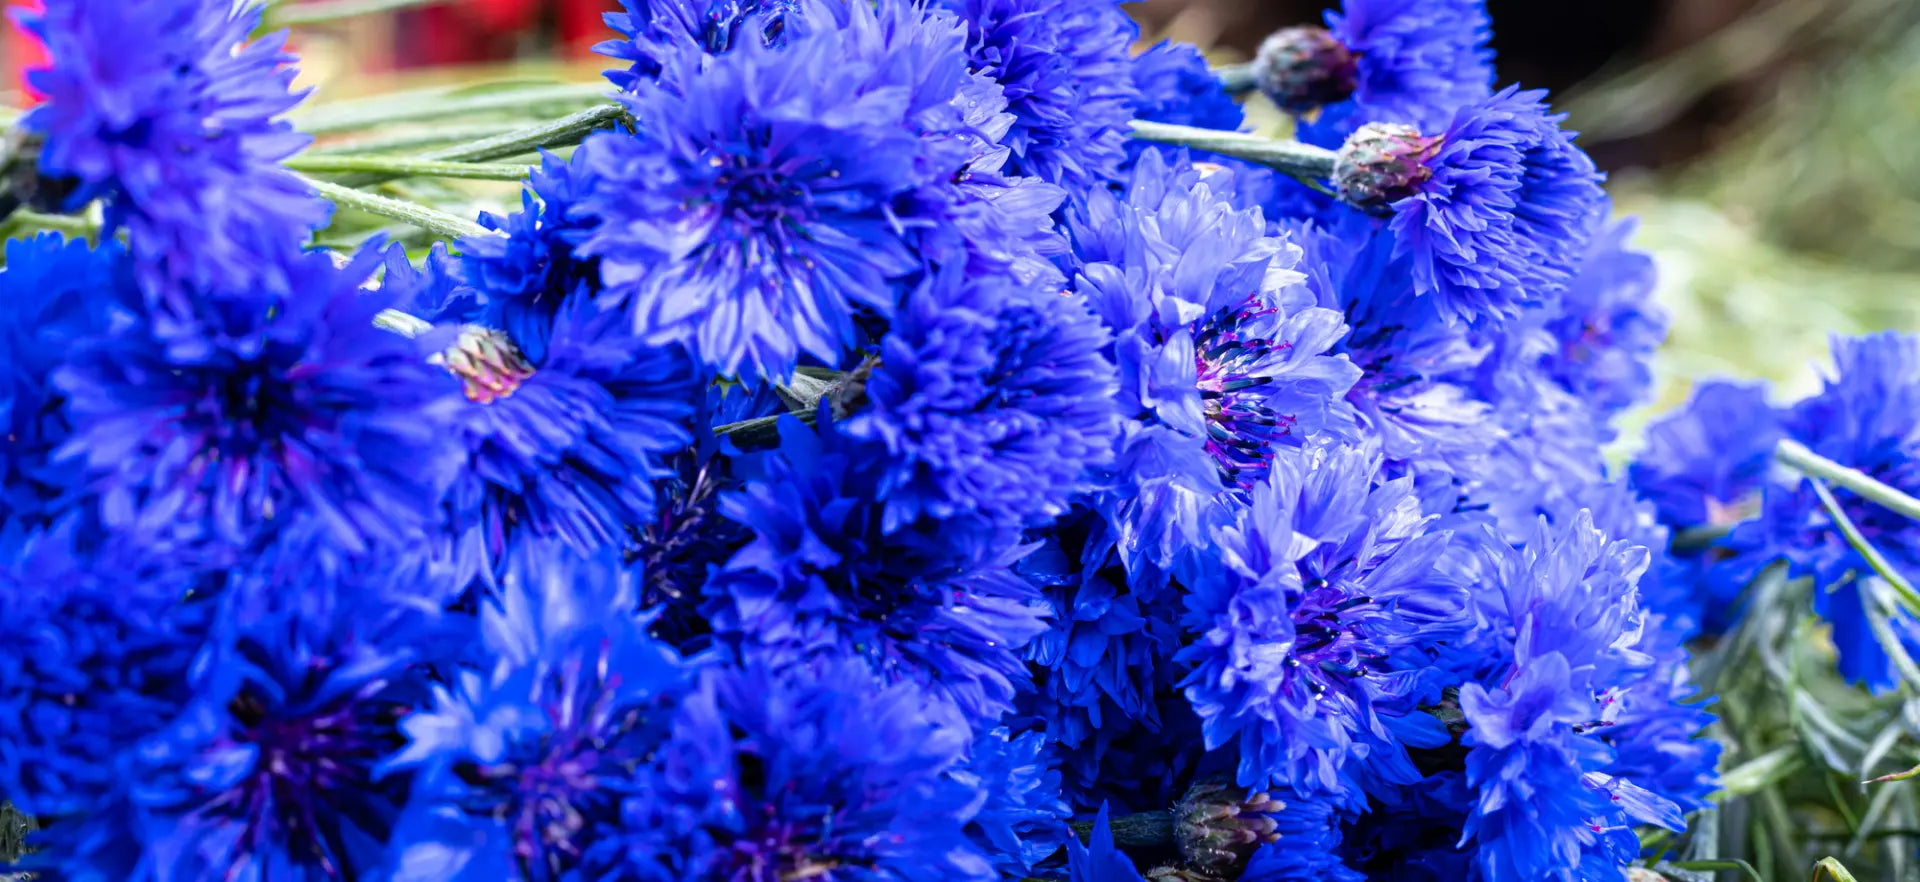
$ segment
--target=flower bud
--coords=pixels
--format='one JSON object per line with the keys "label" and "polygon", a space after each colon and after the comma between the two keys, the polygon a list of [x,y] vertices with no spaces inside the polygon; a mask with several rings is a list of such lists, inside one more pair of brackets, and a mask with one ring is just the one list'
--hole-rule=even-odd
{"label": "flower bud", "polygon": [[869,356],[836,384],[827,397],[835,420],[844,419],[858,412],[868,404],[867,384],[874,370],[878,368],[881,362],[879,356]]}
{"label": "flower bud", "polygon": [[516,344],[502,332],[476,326],[468,326],[462,330],[456,343],[435,359],[462,380],[466,396],[475,403],[488,404],[511,396],[536,371],[519,350]]}
{"label": "flower bud", "polygon": [[1242,798],[1240,789],[1224,779],[1210,779],[1195,783],[1174,807],[1175,841],[1181,855],[1191,868],[1206,874],[1234,878],[1247,863],[1258,845],[1278,840],[1277,824],[1268,815],[1285,807],[1262,792]]}
{"label": "flower bud", "polygon": [[1310,26],[1297,26],[1276,31],[1264,40],[1257,53],[1253,67],[1254,77],[1261,90],[1282,109],[1295,114],[1301,114],[1348,99],[1357,87],[1357,57],[1325,28]]}
{"label": "flower bud", "polygon": [[1443,139],[1423,136],[1410,126],[1391,123],[1370,123],[1355,131],[1336,154],[1332,184],[1346,202],[1371,213],[1385,213],[1394,202],[1411,195],[1432,176],[1432,170],[1427,164],[1439,151]]}

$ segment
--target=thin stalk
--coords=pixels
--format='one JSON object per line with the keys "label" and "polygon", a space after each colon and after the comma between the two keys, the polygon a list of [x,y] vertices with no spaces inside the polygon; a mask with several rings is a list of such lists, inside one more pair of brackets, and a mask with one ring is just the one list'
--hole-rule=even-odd
{"label": "thin stalk", "polygon": [[1141,140],[1205,151],[1265,165],[1304,181],[1315,181],[1326,178],[1333,174],[1335,151],[1295,141],[1273,139],[1251,134],[1137,120],[1133,124],[1132,136]]}
{"label": "thin stalk", "polygon": [[[576,145],[593,132],[614,127],[626,118],[625,108],[615,104],[606,104],[580,111],[563,118],[536,126],[425,152],[416,158],[424,160],[462,162],[482,162],[530,153],[539,149]],[[366,174],[342,178],[341,184],[352,187],[361,187],[391,179],[393,174]]]}
{"label": "thin stalk", "polygon": [[[1170,848],[1175,845],[1174,819],[1170,811],[1158,810],[1130,814],[1111,819],[1109,825],[1116,848],[1123,850],[1145,850]],[[1084,842],[1088,841],[1095,826],[1093,821],[1081,821],[1070,825],[1078,837]]]}
{"label": "thin stalk", "polygon": [[1822,480],[1812,477],[1810,483],[1820,501],[1850,546],[1865,559],[1871,569],[1884,581],[1889,584],[1911,614],[1920,616],[1920,595],[1909,581],[1866,539]]}
{"label": "thin stalk", "polygon": [[274,5],[266,12],[265,19],[268,27],[302,26],[330,23],[361,16],[443,4],[450,0],[308,0],[308,2],[285,2]]}
{"label": "thin stalk", "polygon": [[409,94],[318,106],[296,117],[295,124],[301,130],[313,135],[364,130],[386,125],[500,113],[525,112],[536,116],[604,101],[610,89],[605,83],[570,83],[449,96],[440,90],[429,90],[424,94]]}
{"label": "thin stalk", "polygon": [[475,236],[502,235],[472,221],[426,206],[355,190],[335,184],[308,178],[307,183],[315,188],[319,195],[338,205],[401,221],[442,236],[453,239]]}
{"label": "thin stalk", "polygon": [[449,162],[400,157],[299,155],[282,163],[289,169],[312,174],[373,173],[478,180],[517,181],[527,177],[528,166],[514,163],[483,163]]}
{"label": "thin stalk", "polygon": [[9,233],[22,229],[63,232],[71,236],[94,237],[100,232],[99,222],[86,217],[48,214],[20,208],[6,218],[4,229]]}
{"label": "thin stalk", "polygon": [[491,137],[519,130],[520,126],[509,123],[494,122],[460,125],[437,125],[389,133],[384,132],[370,136],[335,140],[309,149],[304,155],[361,155],[406,154],[432,147],[437,147]]}
{"label": "thin stalk", "polygon": [[1778,443],[1775,452],[1776,460],[1806,476],[1822,479],[1845,488],[1883,507],[1913,519],[1920,520],[1920,500],[1854,469],[1820,456],[1796,441],[1785,439]]}
{"label": "thin stalk", "polygon": [[1226,65],[1215,68],[1214,72],[1226,92],[1237,95],[1251,92],[1257,90],[1258,82],[1252,62],[1240,64]]}

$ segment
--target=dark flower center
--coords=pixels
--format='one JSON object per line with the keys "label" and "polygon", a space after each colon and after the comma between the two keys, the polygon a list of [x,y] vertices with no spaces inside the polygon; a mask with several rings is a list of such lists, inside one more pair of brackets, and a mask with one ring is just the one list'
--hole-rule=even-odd
{"label": "dark flower center", "polygon": [[1244,331],[1248,321],[1273,313],[1275,309],[1257,304],[1251,298],[1238,309],[1223,310],[1200,327],[1194,341],[1198,386],[1208,424],[1207,450],[1218,462],[1223,479],[1230,485],[1249,487],[1267,472],[1275,441],[1291,434],[1297,421],[1294,415],[1280,413],[1267,404],[1263,391],[1270,378],[1254,374],[1268,357],[1291,350],[1291,344]]}
{"label": "dark flower center", "polygon": [[385,682],[376,682],[310,712],[283,715],[261,694],[248,690],[231,701],[228,709],[239,729],[234,739],[257,750],[251,774],[208,806],[211,811],[238,819],[248,830],[243,840],[256,852],[285,847],[294,858],[310,860],[335,876],[342,872],[347,845],[341,827],[343,821],[362,825],[365,832],[383,836],[392,810],[377,804],[385,800],[397,802],[396,783],[374,781],[371,771],[378,761],[404,746],[395,724],[409,709],[377,696]]}

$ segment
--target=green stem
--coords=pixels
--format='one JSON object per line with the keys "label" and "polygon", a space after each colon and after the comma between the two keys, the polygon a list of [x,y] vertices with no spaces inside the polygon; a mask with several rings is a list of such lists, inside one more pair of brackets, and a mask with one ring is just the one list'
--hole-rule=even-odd
{"label": "green stem", "polygon": [[5,229],[9,233],[22,229],[57,231],[73,236],[92,238],[99,234],[99,225],[89,218],[42,213],[20,208],[6,218]]}
{"label": "green stem", "polygon": [[386,309],[375,315],[374,322],[375,326],[407,337],[417,337],[434,327],[431,323],[407,313],[393,309]]}
{"label": "green stem", "polygon": [[501,235],[472,221],[422,205],[355,190],[335,184],[308,178],[307,183],[315,188],[319,195],[338,205],[405,222],[425,230],[453,239],[475,236]]}
{"label": "green stem", "polygon": [[1213,69],[1225,91],[1235,95],[1257,91],[1258,83],[1252,62],[1243,64],[1225,65]]}
{"label": "green stem", "polygon": [[319,174],[370,173],[392,174],[398,176],[424,176],[474,180],[517,181],[527,177],[528,166],[510,163],[480,163],[448,162],[398,157],[354,156],[322,156],[300,155],[284,161],[286,167],[299,172]]}
{"label": "green stem", "polygon": [[1920,520],[1920,500],[1881,482],[1859,471],[1820,456],[1792,439],[1779,441],[1775,451],[1775,458],[1785,465],[1809,477],[1822,479],[1845,488],[1883,507],[1913,519]]}
{"label": "green stem", "polygon": [[1133,123],[1132,136],[1142,140],[1205,151],[1265,165],[1305,181],[1315,181],[1329,177],[1332,173],[1336,154],[1331,150],[1290,140],[1278,140],[1250,134],[1138,120]]}
{"label": "green stem", "polygon": [[333,140],[326,144],[311,148],[303,155],[360,155],[405,154],[428,148],[492,137],[508,132],[516,131],[521,127],[508,123],[494,122],[462,125],[433,125],[428,127],[391,133],[384,132],[371,136]]}
{"label": "green stem", "polygon": [[[540,149],[578,144],[593,132],[614,127],[626,118],[625,108],[619,105],[608,104],[586,109],[552,122],[426,152],[417,158],[425,160],[463,162],[481,162],[530,153]],[[343,178],[341,184],[353,187],[361,187],[391,179],[394,175],[368,174]]]}
{"label": "green stem", "polygon": [[448,95],[445,90],[427,90],[421,93],[382,96],[374,99],[321,105],[297,116],[294,121],[298,129],[311,134],[324,134],[364,130],[384,125],[513,112],[542,116],[561,109],[571,109],[604,102],[611,88],[604,83],[571,83],[491,91],[476,94]]}
{"label": "green stem", "polygon": [[283,2],[269,9],[265,16],[267,27],[324,24],[360,16],[444,4],[450,0],[308,0],[308,2]]}
{"label": "green stem", "polygon": [[1811,478],[1810,483],[1820,501],[1850,546],[1865,559],[1871,569],[1891,586],[1910,614],[1920,616],[1920,594],[1864,536],[1821,479]]}
{"label": "green stem", "polygon": [[[1109,828],[1114,838],[1116,848],[1123,850],[1145,850],[1171,848],[1175,845],[1174,821],[1171,811],[1157,810],[1130,814],[1110,819]],[[1090,821],[1080,821],[1070,825],[1078,837],[1084,842],[1089,842],[1095,823]]]}

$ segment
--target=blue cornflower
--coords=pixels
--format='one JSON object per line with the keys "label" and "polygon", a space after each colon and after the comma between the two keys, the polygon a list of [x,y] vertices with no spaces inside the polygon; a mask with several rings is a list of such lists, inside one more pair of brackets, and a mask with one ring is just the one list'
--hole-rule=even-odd
{"label": "blue cornflower", "polygon": [[92,307],[95,332],[80,340],[52,377],[73,431],[55,456],[75,464],[76,490],[90,499],[106,527],[139,544],[241,549],[295,523],[324,525],[340,550],[353,554],[419,533],[437,518],[435,507],[459,460],[449,432],[458,389],[409,340],[375,327],[373,318],[392,298],[359,288],[379,257],[371,250],[343,269],[323,252],[286,257],[291,293],[283,297],[198,291],[182,314],[126,291],[102,291]]}
{"label": "blue cornflower", "polygon": [[6,264],[0,268],[0,366],[0,468],[0,529],[8,525],[42,526],[65,510],[59,498],[72,479],[68,469],[53,462],[52,452],[71,434],[62,396],[50,381],[50,374],[64,361],[80,339],[90,334],[88,311],[93,301],[114,296],[103,292],[117,291],[129,299],[136,296],[132,267],[122,247],[111,240],[98,248],[50,232],[27,239],[10,239],[5,246]]}
{"label": "blue cornflower", "polygon": [[1058,851],[1072,834],[1065,821],[1072,813],[1061,797],[1061,779],[1044,732],[1030,731],[1015,736],[1004,727],[977,734],[963,767],[952,773],[958,781],[983,795],[985,801],[969,825],[970,836],[1004,876],[1018,877],[1029,875],[1038,863]]}
{"label": "blue cornflower", "polygon": [[1780,415],[1769,405],[1765,385],[1715,381],[1698,384],[1683,407],[1653,422],[1646,431],[1646,447],[1631,466],[1630,474],[1635,489],[1657,505],[1660,521],[1677,529],[1699,526],[1729,526],[1745,517],[1741,510],[1762,487],[1772,460],[1773,449],[1781,437]]}
{"label": "blue cornflower", "polygon": [[1109,794],[1127,790],[1139,782],[1119,779],[1142,774],[1147,767],[1171,771],[1167,763],[1148,762],[1131,768],[1123,764],[1101,771],[1111,745],[1144,729],[1156,732],[1165,730],[1160,698],[1171,691],[1171,655],[1180,643],[1180,598],[1167,573],[1151,570],[1128,573],[1115,551],[1112,526],[1089,510],[1077,509],[1074,514],[1034,536],[1036,547],[1019,562],[1017,570],[1043,592],[1052,608],[1052,625],[1026,648],[1035,689],[1021,697],[1021,715],[1034,719],[1063,754],[1070,785],[1084,792],[1096,787]]}
{"label": "blue cornflower", "polygon": [[810,24],[777,49],[751,40],[716,58],[685,51],[667,60],[685,73],[658,84],[642,84],[624,98],[636,121],[634,134],[600,134],[587,147],[594,190],[578,202],[580,218],[597,225],[577,253],[600,260],[607,299],[623,302],[647,342],[681,342],[725,376],[786,378],[803,357],[835,367],[857,341],[856,317],[890,318],[901,293],[899,283],[930,262],[967,263],[958,228],[941,222],[964,193],[952,182],[974,152],[942,126],[958,124],[951,102],[968,79],[960,24],[945,15],[929,16],[910,4],[822,3],[803,9]]}
{"label": "blue cornflower", "polygon": [[1146,882],[1132,861],[1116,847],[1110,825],[1108,807],[1103,804],[1095,819],[1088,843],[1084,847],[1076,836],[1068,840],[1069,870],[1069,882]]}
{"label": "blue cornflower", "polygon": [[1477,598],[1484,625],[1477,632],[1479,673],[1459,688],[1459,706],[1468,725],[1466,777],[1478,794],[1461,839],[1476,842],[1477,867],[1486,880],[1583,879],[1582,862],[1619,868],[1623,843],[1636,843],[1630,827],[1646,823],[1684,830],[1680,809],[1670,800],[1609,772],[1617,758],[1605,731],[1620,715],[1619,692],[1643,682],[1654,659],[1640,649],[1647,620],[1639,605],[1636,582],[1647,563],[1646,549],[1607,538],[1584,511],[1556,528],[1540,520],[1521,551],[1490,536],[1482,549],[1491,559]]}
{"label": "blue cornflower", "polygon": [[1342,399],[1360,374],[1346,358],[1327,354],[1346,330],[1339,312],[1314,305],[1310,293],[1295,286],[1300,249],[1267,233],[1259,210],[1236,211],[1188,161],[1168,163],[1159,152],[1143,154],[1123,195],[1100,188],[1086,193],[1068,221],[1079,263],[1076,287],[1115,335],[1114,359],[1121,372],[1121,413],[1137,416],[1125,424],[1117,468],[1129,484],[1115,492],[1110,504],[1130,566],[1143,559],[1167,566],[1181,548],[1201,544],[1223,492],[1240,492],[1262,479],[1274,450],[1352,425]]}
{"label": "blue cornflower", "polygon": [[39,172],[73,189],[49,208],[74,211],[95,198],[105,198],[108,226],[125,229],[146,280],[179,280],[198,288],[220,283],[238,288],[279,282],[287,264],[262,257],[298,247],[331,211],[300,179],[277,164],[305,147],[311,140],[278,117],[305,97],[292,91],[294,57],[284,50],[285,32],[251,41],[264,6],[213,0],[72,0],[47,5],[46,11],[21,20],[47,47],[52,65],[29,73],[30,84],[48,98],[24,117],[21,125],[44,139]]}
{"label": "blue cornflower", "polygon": [[601,311],[590,299],[576,298],[551,318],[543,360],[535,361],[519,353],[512,339],[496,330],[468,324],[441,361],[461,382],[471,403],[457,418],[468,458],[447,494],[453,530],[474,534],[472,544],[489,560],[497,560],[518,536],[558,537],[582,552],[625,542],[628,528],[648,522],[655,515],[655,482],[671,474],[663,461],[691,441],[682,422],[691,415],[699,384],[690,359],[676,347],[638,344],[631,335],[624,316]]}
{"label": "blue cornflower", "polygon": [[10,547],[0,574],[0,591],[8,610],[8,639],[0,642],[0,779],[0,791],[22,811],[52,822],[88,814],[105,803],[128,780],[139,744],[172,724],[197,695],[187,676],[200,653],[212,619],[213,607],[202,598],[187,598],[193,580],[167,560],[105,566],[102,561],[75,554],[71,537],[43,532]]}
{"label": "blue cornflower", "polygon": [[[1244,120],[1244,113],[1239,103],[1229,94],[1197,48],[1189,44],[1164,41],[1132,57],[1130,64],[1133,82],[1139,94],[1134,115],[1139,119],[1227,131],[1239,130]],[[1146,142],[1129,139],[1126,148],[1130,158],[1136,159],[1141,152],[1155,148]]]}
{"label": "blue cornflower", "polygon": [[1266,814],[1273,826],[1271,835],[1278,838],[1256,849],[1239,877],[1240,882],[1365,882],[1366,877],[1350,869],[1343,861],[1341,854],[1343,812],[1331,800],[1283,791],[1279,808]]}
{"label": "blue cornflower", "polygon": [[1046,607],[1035,588],[1011,569],[1025,550],[1008,531],[971,529],[966,524],[923,519],[888,530],[880,490],[884,470],[858,447],[835,444],[830,426],[816,434],[790,417],[782,423],[780,450],[764,456],[756,478],[721,499],[720,512],[751,529],[752,538],[707,586],[712,598],[708,616],[717,631],[803,657],[853,655],[865,658],[884,679],[913,681],[975,720],[993,720],[1009,709],[1018,684],[1028,676],[1019,650],[1045,629]]}
{"label": "blue cornflower", "polygon": [[575,878],[589,848],[619,822],[621,802],[641,787],[640,770],[669,735],[666,716],[691,687],[695,667],[646,634],[650,621],[638,613],[640,575],[608,550],[584,557],[558,544],[530,541],[515,546],[496,594],[480,602],[475,660],[431,688],[432,697],[398,723],[406,744],[382,764],[383,775],[405,772],[414,777],[405,813],[397,824],[387,877],[394,880],[539,879]]}
{"label": "blue cornflower", "polygon": [[1414,784],[1372,801],[1367,812],[1342,828],[1341,853],[1344,863],[1370,879],[1391,879],[1397,882],[1454,882],[1473,878],[1474,852],[1459,847],[1460,831],[1474,798],[1460,771],[1439,771]]}
{"label": "blue cornflower", "polygon": [[1345,213],[1329,225],[1287,224],[1288,234],[1303,248],[1302,271],[1318,305],[1341,311],[1352,330],[1334,351],[1344,353],[1362,372],[1346,396],[1367,434],[1379,440],[1389,474],[1412,474],[1434,498],[1422,498],[1428,510],[1445,511],[1455,503],[1454,477],[1475,475],[1503,432],[1491,405],[1475,387],[1476,372],[1494,348],[1463,327],[1444,322],[1431,299],[1417,296],[1409,282],[1406,258],[1394,258],[1392,236],[1353,213]]}
{"label": "blue cornflower", "polygon": [[1350,204],[1389,216],[1398,255],[1409,256],[1415,292],[1433,297],[1441,314],[1451,321],[1508,318],[1562,289],[1586,252],[1596,212],[1604,197],[1593,163],[1559,125],[1564,116],[1548,113],[1543,92],[1509,88],[1458,110],[1442,133],[1429,138],[1413,127],[1395,123],[1369,123],[1342,145],[1333,183]]}
{"label": "blue cornflower", "polygon": [[1276,456],[1268,480],[1254,487],[1240,523],[1218,530],[1209,555],[1195,555],[1180,570],[1188,590],[1186,628],[1198,638],[1175,657],[1189,669],[1181,685],[1203,722],[1209,749],[1234,744],[1238,754],[1237,783],[1259,789],[1282,784],[1303,793],[1352,794],[1358,770],[1345,767],[1351,761],[1365,764],[1364,776],[1401,784],[1417,779],[1402,742],[1428,746],[1446,735],[1423,726],[1417,705],[1437,692],[1434,650],[1466,627],[1464,587],[1438,568],[1450,535],[1430,532],[1408,478],[1373,487],[1378,457],[1356,448],[1325,452],[1290,452]]}
{"label": "blue cornflower", "polygon": [[1605,220],[1608,204],[1604,200],[1595,218],[1596,234],[1558,300],[1556,313],[1546,320],[1546,329],[1560,345],[1544,358],[1544,369],[1571,392],[1589,403],[1604,420],[1644,402],[1653,389],[1652,358],[1667,336],[1668,317],[1655,301],[1655,268],[1651,256],[1628,247],[1636,224],[1630,219],[1611,224]]}
{"label": "blue cornflower", "polygon": [[1138,94],[1129,71],[1131,45],[1138,35],[1138,28],[1112,0],[945,0],[945,5],[959,13],[968,26],[968,68],[986,74],[1002,86],[1015,121],[1002,142],[1012,150],[1009,172],[1038,177],[1077,192],[1118,178]]}
{"label": "blue cornflower", "polygon": [[606,75],[612,83],[626,92],[660,75],[669,57],[688,48],[721,55],[736,46],[744,35],[757,35],[761,45],[777,45],[785,37],[788,16],[803,5],[797,0],[619,0],[625,12],[604,14],[605,21],[623,38],[599,43],[594,49],[599,54],[631,63],[626,70],[609,70]]}
{"label": "blue cornflower", "polygon": [[980,792],[952,777],[968,745],[966,730],[928,712],[921,692],[908,684],[879,685],[864,664],[830,659],[799,666],[749,660],[744,666],[710,666],[673,718],[672,737],[661,746],[644,771],[641,790],[625,801],[620,829],[594,850],[593,863],[610,865],[593,877],[669,882],[691,879],[767,882],[801,879],[881,879],[908,882],[989,882],[1000,877],[966,832],[980,804]]}
{"label": "blue cornflower", "polygon": [[[1819,393],[1788,408],[1780,418],[1782,432],[1820,455],[1908,493],[1920,492],[1920,405],[1920,337],[1889,332],[1855,338],[1835,338],[1832,343],[1835,371]],[[1765,564],[1785,559],[1793,576],[1812,576],[1820,589],[1814,592],[1815,609],[1831,621],[1842,673],[1850,680],[1883,690],[1896,682],[1892,665],[1869,625],[1869,606],[1881,605],[1884,586],[1843,535],[1805,479],[1765,486],[1758,518],[1737,525],[1725,542],[1752,573]],[[1865,500],[1843,488],[1831,487],[1831,492],[1865,539],[1902,572],[1920,572],[1920,532],[1907,517]],[[1910,644],[1920,645],[1920,622],[1901,611],[1890,618],[1894,631]],[[1757,460],[1759,453],[1750,447],[1736,447],[1744,460]],[[1750,426],[1757,415],[1744,416]]]}
{"label": "blue cornflower", "polygon": [[576,256],[573,249],[595,229],[574,207],[594,187],[588,164],[592,149],[585,147],[566,159],[543,153],[540,164],[530,170],[528,183],[522,194],[522,209],[503,218],[482,212],[480,224],[507,235],[476,235],[461,240],[461,273],[474,301],[474,314],[460,318],[505,332],[529,361],[537,365],[547,361],[547,343],[556,315],[571,298],[596,298],[601,288],[597,262]]}
{"label": "blue cornflower", "polygon": [[396,721],[425,694],[429,665],[447,662],[463,641],[442,617],[434,596],[413,596],[416,585],[391,585],[379,569],[346,576],[312,566],[313,547],[293,541],[247,563],[208,602],[218,607],[200,656],[189,668],[168,672],[193,693],[193,700],[165,729],[142,741],[113,800],[76,819],[56,859],[63,878],[313,880],[363,876],[375,869],[407,792],[405,779],[376,777],[377,763],[400,744]]}
{"label": "blue cornflower", "polygon": [[1425,130],[1445,126],[1457,108],[1487,98],[1493,81],[1490,20],[1483,0],[1346,0],[1339,9],[1326,12],[1326,29],[1308,26],[1283,29],[1264,40],[1253,65],[1259,87],[1284,109],[1300,117],[1299,138],[1312,143],[1334,147],[1361,124],[1375,122],[1401,123]]}
{"label": "blue cornflower", "polygon": [[968,516],[1013,529],[1046,524],[1064,514],[1075,500],[1099,487],[1121,426],[1113,399],[1119,385],[1114,366],[1103,354],[1111,335],[1077,295],[1036,289],[993,277],[966,279],[951,270],[935,276],[907,295],[879,351],[846,381],[852,385],[836,394],[836,405],[852,413],[835,427],[847,436],[876,446],[887,465],[878,493],[885,505],[887,530],[924,517],[949,520]]}

